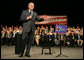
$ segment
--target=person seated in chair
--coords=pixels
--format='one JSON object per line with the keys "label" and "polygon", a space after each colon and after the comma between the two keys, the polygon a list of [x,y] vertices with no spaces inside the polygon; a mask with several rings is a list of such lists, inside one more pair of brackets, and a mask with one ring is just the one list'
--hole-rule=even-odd
{"label": "person seated in chair", "polygon": [[78,34],[78,41],[77,39],[78,46],[82,46],[83,44],[83,39],[82,41],[81,36],[79,32]]}

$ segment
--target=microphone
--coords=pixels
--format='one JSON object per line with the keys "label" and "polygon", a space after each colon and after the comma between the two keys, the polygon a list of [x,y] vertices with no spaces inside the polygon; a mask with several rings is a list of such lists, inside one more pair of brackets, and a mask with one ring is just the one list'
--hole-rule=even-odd
{"label": "microphone", "polygon": [[30,16],[33,16],[33,11],[30,11]]}

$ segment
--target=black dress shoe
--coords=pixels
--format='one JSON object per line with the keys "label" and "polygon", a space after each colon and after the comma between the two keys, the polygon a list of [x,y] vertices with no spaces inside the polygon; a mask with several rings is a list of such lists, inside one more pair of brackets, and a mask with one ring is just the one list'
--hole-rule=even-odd
{"label": "black dress shoe", "polygon": [[32,57],[28,54],[25,54],[25,56],[30,57]]}
{"label": "black dress shoe", "polygon": [[23,53],[22,52],[19,56],[19,57],[23,57]]}

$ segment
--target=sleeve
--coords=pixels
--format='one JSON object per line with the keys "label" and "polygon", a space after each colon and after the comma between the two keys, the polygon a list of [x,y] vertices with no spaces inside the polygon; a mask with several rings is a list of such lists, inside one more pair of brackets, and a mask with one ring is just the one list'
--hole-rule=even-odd
{"label": "sleeve", "polygon": [[26,11],[22,11],[21,18],[20,16],[20,21],[28,21],[27,14],[26,16]]}
{"label": "sleeve", "polygon": [[39,18],[36,12],[36,20],[39,21],[44,21],[44,19],[43,18]]}

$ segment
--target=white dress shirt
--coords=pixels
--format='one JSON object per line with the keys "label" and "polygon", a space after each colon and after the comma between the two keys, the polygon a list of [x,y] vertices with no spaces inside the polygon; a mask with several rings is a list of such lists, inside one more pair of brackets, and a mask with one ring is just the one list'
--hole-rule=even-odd
{"label": "white dress shirt", "polygon": [[[31,12],[30,16],[33,16],[33,10],[32,12],[29,8],[29,14]],[[27,21],[29,19],[27,16]]]}

